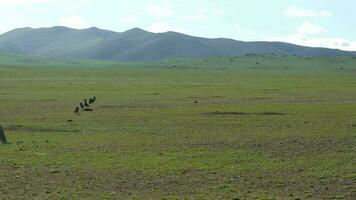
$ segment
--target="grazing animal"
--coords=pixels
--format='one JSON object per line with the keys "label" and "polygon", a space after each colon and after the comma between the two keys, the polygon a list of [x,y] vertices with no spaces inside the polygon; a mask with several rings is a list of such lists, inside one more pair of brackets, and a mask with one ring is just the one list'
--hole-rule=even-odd
{"label": "grazing animal", "polygon": [[89,99],[89,104],[93,104],[96,100],[96,96],[93,96],[93,97]]}
{"label": "grazing animal", "polygon": [[80,102],[79,106],[76,107],[74,111],[75,114],[79,114],[79,112],[84,111],[93,111],[92,107],[91,109],[91,104],[92,104],[96,101],[96,97],[94,96],[92,97],[91,97],[88,99],[86,99],[85,97],[84,102]]}
{"label": "grazing animal", "polygon": [[86,98],[85,100],[84,98],[84,105],[85,107],[89,107],[89,105]]}
{"label": "grazing animal", "polygon": [[94,100],[91,98],[89,98],[89,104],[92,104]]}
{"label": "grazing animal", "polygon": [[0,140],[2,144],[7,144],[7,140],[3,129],[0,125]]}
{"label": "grazing animal", "polygon": [[77,106],[74,111],[74,113],[77,113],[75,114],[79,113],[79,106]]}

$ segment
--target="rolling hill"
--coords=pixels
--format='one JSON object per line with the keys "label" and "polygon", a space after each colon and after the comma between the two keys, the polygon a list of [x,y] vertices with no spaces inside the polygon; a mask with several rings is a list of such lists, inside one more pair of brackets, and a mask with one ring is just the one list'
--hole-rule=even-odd
{"label": "rolling hill", "polygon": [[175,32],[155,33],[136,28],[123,32],[115,32],[96,28],[82,29],[72,29],[67,27],[55,26],[57,27],[35,29],[31,28],[24,28],[16,29],[0,35],[0,52],[5,53],[17,54],[44,58],[67,59],[86,59],[109,60],[132,60],[141,61],[188,57],[193,58],[211,56],[236,56],[248,54],[276,54],[306,56],[347,56],[356,55],[356,52],[343,51],[334,49],[305,47],[287,43],[277,42],[246,42],[223,38],[211,39],[191,36]]}

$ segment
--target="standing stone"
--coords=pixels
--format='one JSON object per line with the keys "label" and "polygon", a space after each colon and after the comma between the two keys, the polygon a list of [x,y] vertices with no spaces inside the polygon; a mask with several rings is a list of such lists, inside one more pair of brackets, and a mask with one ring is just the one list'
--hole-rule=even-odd
{"label": "standing stone", "polygon": [[0,125],[0,140],[2,144],[7,144],[7,140],[3,129]]}

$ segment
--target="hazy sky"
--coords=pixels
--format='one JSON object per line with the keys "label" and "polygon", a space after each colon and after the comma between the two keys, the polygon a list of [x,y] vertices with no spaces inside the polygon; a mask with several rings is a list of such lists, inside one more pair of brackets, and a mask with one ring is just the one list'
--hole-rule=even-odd
{"label": "hazy sky", "polygon": [[176,31],[198,36],[211,37],[225,37],[247,41],[265,40],[272,41],[285,41],[303,45],[328,47],[349,50],[356,50],[356,0],[350,0],[166,0],[40,0],[0,0],[0,33],[21,27],[45,27],[61,25],[77,28],[97,27],[117,31],[123,31],[135,27],[139,27],[154,32]]}

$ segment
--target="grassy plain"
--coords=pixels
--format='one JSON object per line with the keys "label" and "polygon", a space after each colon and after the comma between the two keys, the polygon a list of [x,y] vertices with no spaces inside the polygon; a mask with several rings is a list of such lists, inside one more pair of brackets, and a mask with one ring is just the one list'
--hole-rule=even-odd
{"label": "grassy plain", "polygon": [[[42,61],[4,57],[0,58],[0,123],[5,129],[10,145],[0,145],[0,199],[356,199],[356,59],[350,57],[318,58],[307,58],[276,56],[244,56],[228,58],[184,59],[144,63],[136,62],[121,63],[88,61],[66,62]],[[73,115],[74,108],[83,98],[96,95],[98,99],[93,112],[83,112],[79,115]]]}

